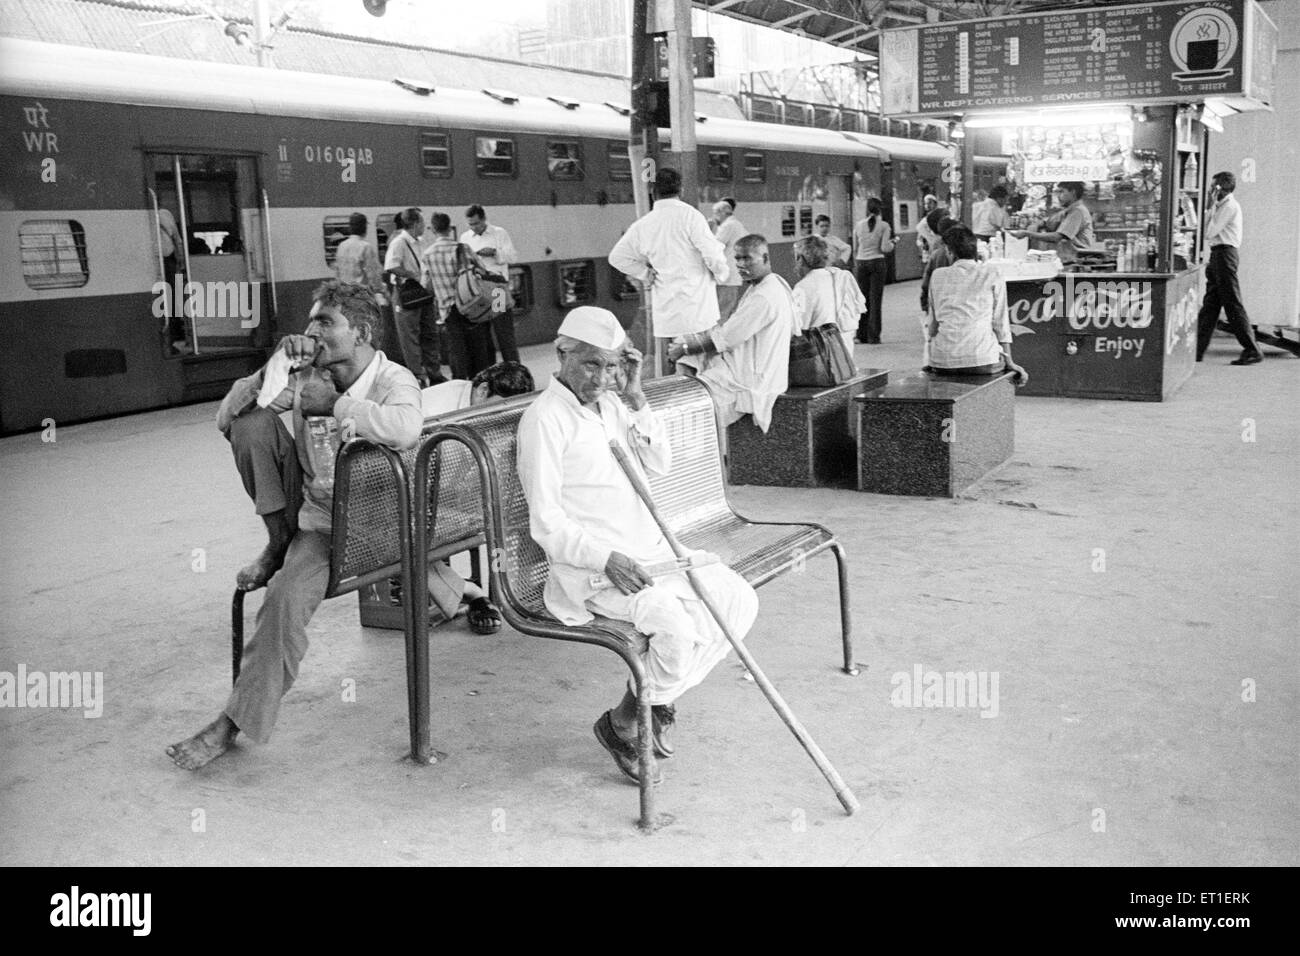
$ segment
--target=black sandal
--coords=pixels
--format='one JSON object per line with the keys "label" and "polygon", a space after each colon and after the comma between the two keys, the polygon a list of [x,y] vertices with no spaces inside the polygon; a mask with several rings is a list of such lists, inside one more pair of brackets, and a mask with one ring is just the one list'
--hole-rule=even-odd
{"label": "black sandal", "polygon": [[467,619],[471,629],[475,634],[488,635],[496,633],[500,630],[502,623],[500,612],[484,596],[470,601],[467,607]]}

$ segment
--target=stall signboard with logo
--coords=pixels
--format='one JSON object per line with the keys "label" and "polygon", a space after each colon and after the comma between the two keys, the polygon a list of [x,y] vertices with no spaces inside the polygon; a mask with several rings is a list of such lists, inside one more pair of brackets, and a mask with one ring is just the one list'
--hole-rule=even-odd
{"label": "stall signboard with logo", "polygon": [[1168,2],[1093,8],[1071,8],[1050,12],[882,31],[880,46],[882,110],[886,116],[915,116],[1117,102],[1138,104],[1226,98],[1238,109],[1270,108],[1278,30],[1253,0],[1175,0]]}
{"label": "stall signboard with logo", "polygon": [[1093,182],[1106,180],[1111,176],[1107,159],[1025,159],[1023,165],[1023,181],[1027,183],[1039,183],[1069,181]]}

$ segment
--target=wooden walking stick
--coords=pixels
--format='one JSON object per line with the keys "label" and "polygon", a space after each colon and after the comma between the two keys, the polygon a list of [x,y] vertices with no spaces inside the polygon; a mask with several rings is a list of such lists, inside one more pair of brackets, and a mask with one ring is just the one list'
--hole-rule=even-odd
{"label": "wooden walking stick", "polygon": [[[758,665],[746,647],[731,631],[725,619],[700,581],[695,570],[688,567],[687,574],[693,588],[717,623],[742,662],[778,714],[800,743],[829,783],[847,814],[852,815],[860,806],[855,796]],[[613,455],[678,558],[685,559],[688,553],[670,529],[655,505],[649,490],[617,441],[611,439],[610,446]]]}

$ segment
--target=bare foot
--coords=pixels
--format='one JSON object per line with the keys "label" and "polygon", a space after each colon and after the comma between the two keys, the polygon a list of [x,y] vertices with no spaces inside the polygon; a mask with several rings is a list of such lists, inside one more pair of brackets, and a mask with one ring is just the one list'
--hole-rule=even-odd
{"label": "bare foot", "polygon": [[181,742],[168,746],[165,751],[179,768],[190,770],[198,770],[224,753],[231,747],[239,730],[226,715],[222,714],[210,724],[193,736]]}
{"label": "bare foot", "polygon": [[266,585],[269,580],[283,565],[288,546],[281,548],[268,544],[256,560],[239,571],[237,575],[237,587],[242,590],[254,590]]}

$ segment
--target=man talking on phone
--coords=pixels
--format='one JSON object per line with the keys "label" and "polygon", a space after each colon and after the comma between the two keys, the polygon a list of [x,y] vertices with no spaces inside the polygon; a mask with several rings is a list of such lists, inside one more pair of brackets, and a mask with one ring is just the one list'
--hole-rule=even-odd
{"label": "man talking on phone", "polygon": [[1242,210],[1234,195],[1236,180],[1233,173],[1223,170],[1212,177],[1209,198],[1211,205],[1204,241],[1211,251],[1206,271],[1206,287],[1202,305],[1198,315],[1198,328],[1196,360],[1201,362],[1215,331],[1221,309],[1226,314],[1228,323],[1242,349],[1241,355],[1228,364],[1239,366],[1259,364],[1264,360],[1242,300],[1237,273],[1242,232]]}
{"label": "man talking on phone", "polygon": [[[178,767],[195,771],[227,751],[240,731],[262,744],[268,740],[277,717],[281,699],[293,683],[308,644],[306,626],[325,597],[330,561],[334,455],[341,435],[368,439],[395,449],[407,449],[417,442],[423,423],[420,389],[412,373],[376,349],[381,322],[376,299],[368,287],[329,279],[315,290],[305,333],[286,336],[261,371],[235,382],[219,408],[216,424],[229,440],[242,481],[267,529],[270,541],[260,556],[238,573],[238,587],[247,590],[268,586],[251,639],[245,649],[238,679],[219,717],[191,737],[165,749]],[[430,576],[430,592],[445,614],[459,605],[458,578],[440,565]],[[314,454],[308,419],[332,418],[336,427],[328,447]],[[292,436],[280,418],[291,416]]]}
{"label": "man talking on phone", "polygon": [[[618,441],[639,473],[668,474],[673,458],[665,428],[648,404],[641,385],[642,356],[609,310],[585,306],[572,310],[559,327],[556,345],[561,369],[520,419],[516,468],[530,509],[530,533],[551,562],[543,596],[548,611],[566,625],[585,624],[596,615],[631,622],[648,638],[642,653],[655,754],[666,758],[675,752],[669,731],[676,719],[675,700],[701,681],[731,647],[683,573],[650,574],[652,566],[672,561],[676,556],[610,450],[611,441]],[[630,682],[619,704],[601,715],[592,729],[624,775],[639,782],[637,752],[637,700]],[[710,564],[696,571],[734,634],[744,637],[757,615],[757,596],[743,578],[721,564]]]}

